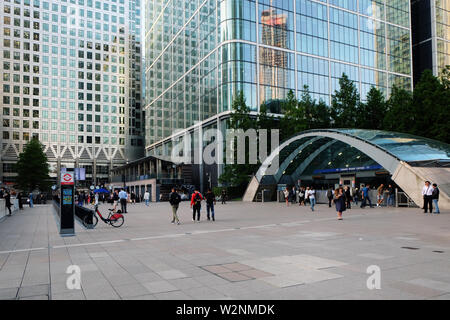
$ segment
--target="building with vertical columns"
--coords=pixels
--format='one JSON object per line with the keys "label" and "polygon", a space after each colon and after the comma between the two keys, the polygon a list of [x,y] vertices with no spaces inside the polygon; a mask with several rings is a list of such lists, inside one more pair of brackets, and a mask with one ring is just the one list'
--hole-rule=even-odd
{"label": "building with vertical columns", "polygon": [[1,59],[0,70],[1,74],[0,83],[2,126],[0,180],[8,185],[13,184],[15,175],[13,165],[24,146],[32,137],[37,137],[45,146],[45,151],[51,166],[51,177],[56,180],[61,167],[82,167],[86,169],[86,181],[79,182],[80,186],[100,185],[110,180],[110,169],[143,156],[143,115],[141,84],[141,6],[139,0],[2,0],[0,4]]}
{"label": "building with vertical columns", "polygon": [[414,79],[414,84],[419,80],[422,72],[426,69],[432,70],[435,76],[439,76],[441,71],[446,65],[450,65],[450,1],[446,0],[411,0],[412,26],[413,67]]}
{"label": "building with vertical columns", "polygon": [[[243,91],[247,103],[253,111],[258,112],[260,104],[271,99],[284,99],[290,89],[300,98],[305,84],[309,87],[312,97],[330,103],[332,93],[338,88],[338,81],[344,72],[354,81],[363,100],[372,86],[376,86],[388,96],[393,84],[412,90],[412,76],[410,6],[409,0],[189,0],[146,0],[145,59],[146,98],[145,103],[145,151],[147,156],[170,157],[175,139],[185,134],[190,135],[196,153],[201,153],[205,144],[200,145],[199,138],[206,129],[213,128],[226,129],[233,98],[238,91]],[[216,181],[221,172],[221,166],[201,164],[193,167],[194,182],[202,188],[206,188],[208,179]]]}

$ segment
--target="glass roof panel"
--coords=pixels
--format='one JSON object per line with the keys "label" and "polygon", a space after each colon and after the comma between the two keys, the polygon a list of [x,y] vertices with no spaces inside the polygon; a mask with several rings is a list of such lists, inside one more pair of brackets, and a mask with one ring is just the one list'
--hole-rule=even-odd
{"label": "glass roof panel", "polygon": [[336,129],[336,131],[360,138],[380,147],[403,161],[408,161],[443,160],[450,160],[450,145],[445,143],[430,139],[403,133],[392,132],[376,130],[350,129]]}

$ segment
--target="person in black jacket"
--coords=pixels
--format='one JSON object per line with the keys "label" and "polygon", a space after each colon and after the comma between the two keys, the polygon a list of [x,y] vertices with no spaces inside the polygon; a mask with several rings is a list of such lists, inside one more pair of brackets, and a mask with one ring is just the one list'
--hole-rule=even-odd
{"label": "person in black jacket", "polygon": [[216,203],[215,195],[214,194],[211,190],[209,188],[205,196],[206,200],[207,207],[207,219],[210,220],[210,211],[211,213],[211,217],[213,221],[215,221],[215,217],[214,206]]}
{"label": "person in black jacket", "polygon": [[181,198],[179,194],[177,193],[175,188],[172,188],[172,191],[169,196],[169,202],[172,208],[173,218],[171,222],[173,225],[175,222],[176,221],[178,225],[180,224],[179,217],[178,219],[177,212],[178,208],[181,201]]}
{"label": "person in black jacket", "polygon": [[438,204],[439,198],[439,192],[440,192],[438,187],[436,183],[433,183],[432,200],[433,203],[435,208],[435,214],[439,214],[440,212]]}
{"label": "person in black jacket", "polygon": [[5,204],[6,208],[9,212],[9,216],[11,216],[11,207],[12,205],[11,200],[11,196],[8,190],[5,190],[4,193]]}

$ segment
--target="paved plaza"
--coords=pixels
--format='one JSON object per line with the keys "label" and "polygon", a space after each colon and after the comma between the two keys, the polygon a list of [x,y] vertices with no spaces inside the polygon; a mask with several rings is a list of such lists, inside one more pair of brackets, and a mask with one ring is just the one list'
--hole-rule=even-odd
{"label": "paved plaza", "polygon": [[[382,208],[352,209],[345,212],[343,221],[337,221],[335,209],[319,204],[313,214],[308,207],[290,206],[280,203],[253,203],[231,202],[224,205],[216,204],[216,222],[206,221],[205,205],[202,209],[202,221],[194,224],[188,202],[180,204],[181,225],[171,225],[171,211],[168,203],[152,203],[148,208],[143,204],[129,205],[129,213],[125,215],[125,224],[118,230],[101,222],[92,230],[87,230],[76,222],[76,237],[59,237],[54,210],[51,204],[27,208],[0,222],[0,299],[429,299],[450,299],[450,214],[426,215],[418,208]],[[367,285],[367,268],[373,264],[381,269],[381,289],[368,290]],[[81,289],[68,289],[66,270],[72,264],[81,268]],[[100,206],[102,213],[110,205]]]}

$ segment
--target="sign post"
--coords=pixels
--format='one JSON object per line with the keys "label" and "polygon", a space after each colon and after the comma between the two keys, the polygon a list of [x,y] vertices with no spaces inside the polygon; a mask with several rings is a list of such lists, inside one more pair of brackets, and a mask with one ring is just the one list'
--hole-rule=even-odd
{"label": "sign post", "polygon": [[74,192],[75,176],[74,172],[70,172],[66,171],[61,173],[61,178],[60,185],[61,183],[60,210],[60,235],[65,236],[70,236],[75,235],[74,226],[74,215],[75,209],[74,200]]}

